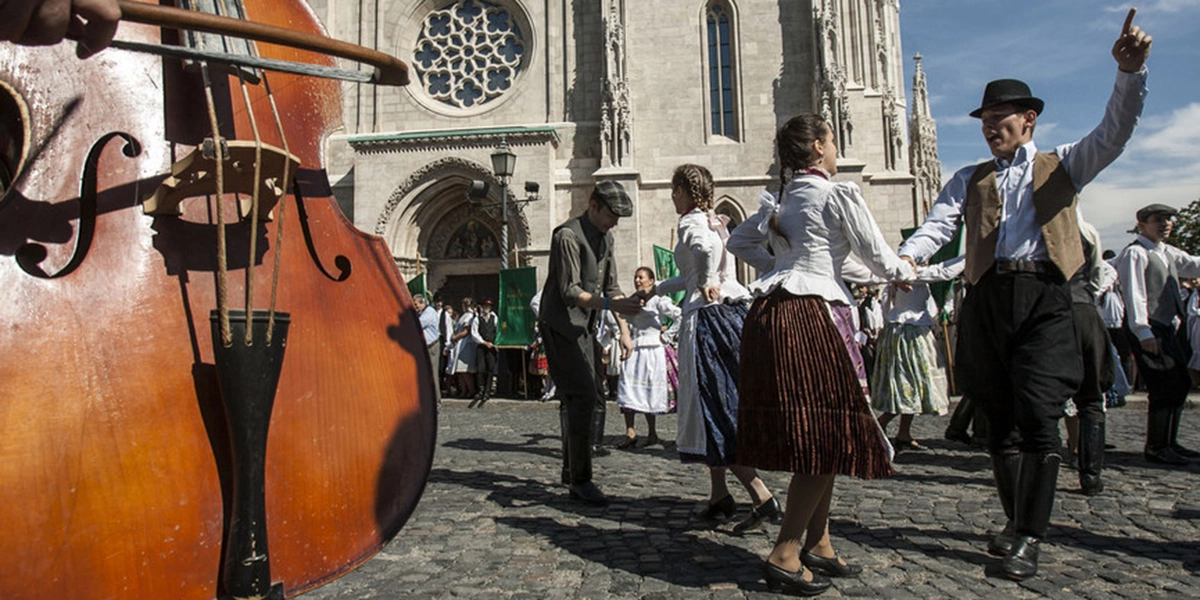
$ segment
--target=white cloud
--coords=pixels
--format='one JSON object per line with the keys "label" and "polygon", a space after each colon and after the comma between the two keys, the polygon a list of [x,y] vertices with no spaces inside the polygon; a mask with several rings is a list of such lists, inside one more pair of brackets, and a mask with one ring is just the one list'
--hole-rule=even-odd
{"label": "white cloud", "polygon": [[1153,129],[1152,133],[1137,136],[1132,140],[1130,150],[1139,153],[1157,154],[1173,158],[1189,158],[1197,155],[1197,148],[1200,148],[1200,103],[1194,102],[1175,110],[1166,118],[1148,118],[1143,123],[1143,128]]}

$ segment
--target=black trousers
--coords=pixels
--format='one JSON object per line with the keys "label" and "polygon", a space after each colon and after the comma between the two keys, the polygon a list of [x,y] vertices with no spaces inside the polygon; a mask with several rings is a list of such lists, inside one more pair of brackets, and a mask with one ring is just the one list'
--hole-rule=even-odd
{"label": "black trousers", "polygon": [[481,345],[476,348],[476,377],[478,392],[480,396],[486,398],[490,396],[491,384],[494,376],[497,360],[498,350],[494,348],[488,348]]}
{"label": "black trousers", "polygon": [[[1149,410],[1174,410],[1184,405],[1191,386],[1190,376],[1187,370],[1187,364],[1191,354],[1184,327],[1177,328],[1151,320],[1151,329],[1159,344],[1160,352],[1154,355],[1146,353],[1141,347],[1140,343],[1133,344],[1134,354],[1136,358],[1140,376],[1147,389]],[[1135,338],[1131,332],[1130,337]]]}
{"label": "black trousers", "polygon": [[1090,418],[1098,422],[1105,422],[1104,394],[1114,383],[1116,366],[1109,351],[1110,337],[1095,305],[1091,303],[1074,303],[1073,308],[1074,321],[1082,361],[1083,375],[1080,386],[1073,398],[1080,417]]}
{"label": "black trousers", "polygon": [[965,393],[982,404],[989,421],[988,444],[993,455],[1017,451],[1029,453],[1057,452],[1061,445],[1058,427],[1066,400],[1074,395],[1083,377],[1082,363],[1077,342],[1069,286],[1055,274],[1014,273],[1004,274],[989,272],[967,291],[959,314],[958,363],[956,373]]}
{"label": "black trousers", "polygon": [[594,411],[605,409],[605,401],[599,392],[599,364],[593,336],[584,329],[579,336],[570,336],[541,325],[542,339],[547,355],[548,369],[562,403],[561,408],[564,439],[563,468],[571,484],[582,484],[592,479],[591,447],[593,442],[591,431]]}

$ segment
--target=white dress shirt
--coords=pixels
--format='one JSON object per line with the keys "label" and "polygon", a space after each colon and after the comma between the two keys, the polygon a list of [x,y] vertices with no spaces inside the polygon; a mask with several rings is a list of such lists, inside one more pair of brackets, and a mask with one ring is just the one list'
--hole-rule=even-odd
{"label": "white dress shirt", "polygon": [[1200,257],[1191,256],[1181,250],[1163,242],[1156,243],[1139,234],[1134,243],[1126,247],[1117,258],[1117,270],[1121,285],[1125,308],[1126,318],[1130,330],[1138,337],[1139,341],[1154,338],[1150,327],[1145,280],[1145,273],[1149,263],[1149,253],[1154,252],[1168,265],[1174,265],[1178,278],[1193,278],[1200,277]]}
{"label": "white dress shirt", "polygon": [[686,294],[681,304],[682,314],[690,314],[709,304],[701,290],[712,285],[720,285],[721,298],[716,302],[727,300],[746,300],[750,298],[749,291],[736,280],[736,260],[727,255],[722,266],[722,257],[726,255],[725,244],[720,235],[710,224],[710,213],[696,208],[681,216],[678,223],[678,242],[674,250],[674,256],[680,275],[658,283],[658,294],[666,295],[685,290]]}
{"label": "white dress shirt", "polygon": [[888,323],[932,327],[934,318],[938,311],[937,305],[930,291],[929,283],[953,280],[962,274],[965,264],[965,256],[959,256],[946,261],[918,269],[918,278],[913,284],[911,291],[905,292],[894,286],[886,288],[885,295],[886,319]]}
{"label": "white dress shirt", "polygon": [[[842,270],[852,252],[876,275],[888,281],[911,281],[916,276],[912,268],[891,249],[866,205],[857,185],[847,182],[832,182],[817,174],[801,173],[789,183],[779,201],[765,193],[759,195],[763,207],[734,230],[727,243],[729,251],[758,269],[760,276],[749,288],[757,296],[764,296],[781,287],[793,295],[817,295],[828,301],[855,306],[853,297],[843,280]],[[776,214],[781,237],[767,226],[772,214]],[[774,256],[764,247],[768,242]]]}
{"label": "white dress shirt", "polygon": [[[1081,190],[1122,153],[1136,125],[1144,104],[1147,71],[1144,66],[1137,74],[1118,71],[1113,91],[1100,124],[1076,143],[1057,146],[1054,150],[1062,162],[1076,189]],[[1038,147],[1031,141],[1018,149],[1012,162],[995,158],[997,186],[1002,200],[1002,205],[995,254],[997,258],[1044,260],[1049,256],[1036,217],[1036,209],[1032,203],[1033,161]],[[962,221],[968,184],[978,165],[970,165],[959,170],[943,188],[924,224],[900,247],[900,254],[910,256],[919,263],[927,259],[952,237]]]}
{"label": "white dress shirt", "polygon": [[1120,289],[1117,285],[1118,277],[1117,269],[1112,264],[1116,261],[1116,257],[1107,261],[1101,261],[1103,273],[1096,301],[1097,307],[1107,329],[1115,329],[1123,326],[1125,311]]}

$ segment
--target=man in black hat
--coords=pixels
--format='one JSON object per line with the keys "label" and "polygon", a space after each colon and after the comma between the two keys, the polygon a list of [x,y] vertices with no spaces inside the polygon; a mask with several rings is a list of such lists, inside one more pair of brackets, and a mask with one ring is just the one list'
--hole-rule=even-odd
{"label": "man in black hat", "polygon": [[[539,326],[547,356],[549,372],[561,399],[560,414],[563,443],[563,477],[572,497],[588,504],[603,505],[609,500],[592,481],[591,446],[602,438],[606,405],[599,391],[599,365],[594,334],[605,310],[627,315],[637,314],[643,301],[637,296],[626,298],[621,291],[612,254],[612,229],[620,218],[632,215],[634,205],[623,187],[615,181],[604,180],[597,183],[584,213],[558,226],[552,235],[548,273],[539,309]],[[625,323],[620,319],[622,345],[627,353],[632,344]]]}
{"label": "man in black hat", "polygon": [[1056,147],[1052,152],[1039,152],[1033,140],[1033,130],[1044,105],[1023,82],[1007,78],[987,84],[980,107],[971,114],[981,120],[983,137],[995,159],[959,170],[945,186],[923,225],[902,246],[899,253],[917,263],[924,262],[965,224],[967,292],[959,314],[957,375],[965,394],[982,404],[989,420],[989,450],[1001,502],[1009,522],[989,546],[989,552],[1005,556],[1000,569],[1010,579],[1021,580],[1036,574],[1040,542],[1048,528],[1061,456],[1058,425],[1065,404],[1082,380],[1082,361],[1077,348],[1068,279],[1085,264],[1076,206],[1078,192],[1121,153],[1135,126],[1143,106],[1150,37],[1132,23],[1135,11],[1130,9],[1112,53],[1120,69],[1101,124],[1077,142]]}
{"label": "man in black hat", "polygon": [[480,314],[471,323],[471,335],[476,343],[476,354],[475,358],[477,393],[467,408],[482,407],[490,398],[492,383],[497,361],[498,351],[495,342],[498,331],[498,319],[493,310],[494,306],[492,300],[486,299],[480,303]]}
{"label": "man in black hat", "polygon": [[1137,341],[1133,348],[1140,374],[1148,393],[1148,413],[1144,456],[1150,462],[1172,465],[1186,465],[1200,454],[1179,445],[1177,438],[1180,418],[1191,384],[1187,366],[1191,353],[1186,332],[1187,314],[1180,293],[1179,277],[1200,278],[1200,257],[1193,257],[1165,242],[1171,233],[1177,209],[1163,204],[1152,204],[1136,211],[1138,237],[1120,253],[1116,265],[1122,288],[1127,326]]}

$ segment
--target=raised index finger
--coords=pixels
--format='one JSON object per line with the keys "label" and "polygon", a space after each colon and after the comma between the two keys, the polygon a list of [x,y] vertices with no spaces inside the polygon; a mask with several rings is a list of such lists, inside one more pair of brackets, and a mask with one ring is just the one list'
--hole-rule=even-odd
{"label": "raised index finger", "polygon": [[1134,18],[1137,10],[1135,6],[1129,10],[1129,11],[1125,19],[1122,30],[1121,35],[1124,36],[1129,34],[1131,29]]}

